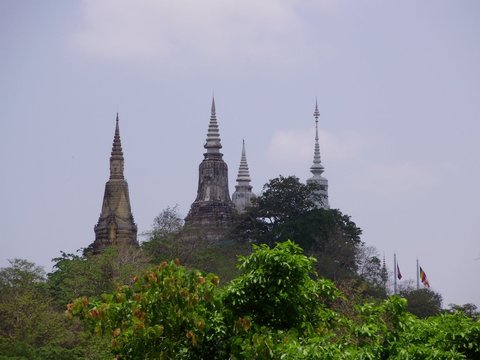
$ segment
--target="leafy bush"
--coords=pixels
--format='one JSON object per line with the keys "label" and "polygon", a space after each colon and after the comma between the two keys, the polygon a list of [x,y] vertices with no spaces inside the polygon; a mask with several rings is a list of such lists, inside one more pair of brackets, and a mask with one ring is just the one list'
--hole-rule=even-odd
{"label": "leafy bush", "polygon": [[85,296],[68,305],[67,314],[79,316],[86,321],[97,334],[106,334],[111,337],[111,346],[113,354],[120,355],[124,359],[154,358],[167,359],[194,359],[213,358],[223,350],[213,342],[218,338],[224,336],[226,330],[219,309],[220,305],[217,301],[216,291],[219,280],[217,276],[187,269],[174,262],[165,262],[135,278],[133,286],[120,286],[116,292],[102,295],[102,301],[96,300],[89,301]]}
{"label": "leafy bush", "polygon": [[231,282],[226,288],[223,301],[226,307],[231,310],[235,317],[250,317],[256,324],[278,329],[285,329],[298,326],[307,321],[314,321],[315,311],[319,300],[316,282],[312,279],[314,258],[304,256],[302,248],[290,241],[279,243],[275,248],[271,249],[266,245],[254,246],[254,251],[250,256],[240,257],[240,263],[239,268],[242,274]]}

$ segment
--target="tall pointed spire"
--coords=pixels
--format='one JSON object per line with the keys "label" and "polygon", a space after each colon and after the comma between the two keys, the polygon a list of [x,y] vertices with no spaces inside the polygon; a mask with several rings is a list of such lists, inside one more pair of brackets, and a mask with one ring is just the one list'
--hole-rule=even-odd
{"label": "tall pointed spire", "polygon": [[116,124],[114,137],[111,154],[110,161],[110,180],[117,179],[124,179],[124,160],[122,148],[121,143],[119,128],[119,117],[117,112],[116,120]]}
{"label": "tall pointed spire", "polygon": [[321,175],[324,171],[324,167],[321,163],[320,150],[318,132],[318,121],[320,114],[318,108],[318,103],[316,99],[316,101],[314,115],[315,119],[316,133],[315,139],[314,156],[313,163],[311,167],[310,168],[311,172],[314,176],[318,175],[317,176]]}
{"label": "tall pointed spire", "polygon": [[211,154],[220,154],[221,157],[220,149],[222,148],[218,125],[216,116],[215,101],[214,97],[212,97],[211,114],[210,121],[208,129],[206,143],[203,147],[207,149],[207,154],[203,154],[207,157]]}
{"label": "tall pointed spire", "polygon": [[250,178],[249,170],[246,156],[245,145],[245,140],[243,140],[242,145],[242,150],[241,157],[237,179],[237,185],[235,186],[236,190],[232,195],[232,200],[238,212],[243,212],[245,208],[251,206],[251,201],[255,196],[252,192],[252,187],[250,184],[251,179]]}
{"label": "tall pointed spire", "polygon": [[225,240],[225,237],[233,223],[234,206],[230,197],[228,185],[228,165],[222,160],[223,154],[219,151],[222,147],[220,139],[219,130],[216,115],[215,100],[212,96],[211,113],[206,142],[204,148],[207,150],[202,161],[199,166],[199,176],[197,192],[197,196],[195,200],[192,204],[189,212],[185,220],[185,229],[184,237],[201,241],[213,242]]}
{"label": "tall pointed spire", "polygon": [[317,201],[317,207],[328,209],[329,208],[328,197],[328,180],[322,176],[324,171],[324,167],[321,162],[319,141],[318,130],[318,123],[320,115],[318,108],[318,101],[316,100],[315,106],[315,110],[313,115],[315,119],[315,139],[314,154],[313,163],[310,170],[313,176],[307,180],[307,183],[316,183],[319,187],[319,193],[321,197],[321,201]]}
{"label": "tall pointed spire", "polygon": [[95,235],[95,240],[86,250],[94,253],[98,253],[108,246],[113,245],[129,245],[138,246],[137,237],[137,228],[132,214],[129,196],[128,184],[124,178],[124,160],[120,137],[119,126],[119,118],[117,112],[116,121],[115,132],[110,159],[110,177],[105,185],[105,189],[101,213],[98,222],[94,227]]}
{"label": "tall pointed spire", "polygon": [[247,185],[249,186],[251,180],[250,177],[248,165],[246,156],[245,147],[245,140],[243,140],[242,143],[242,151],[237,180],[238,185]]}

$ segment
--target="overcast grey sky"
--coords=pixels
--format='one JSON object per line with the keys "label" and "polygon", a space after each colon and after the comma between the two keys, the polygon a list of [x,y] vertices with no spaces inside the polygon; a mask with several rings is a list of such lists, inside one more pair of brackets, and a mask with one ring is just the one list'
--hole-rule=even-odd
{"label": "overcast grey sky", "polygon": [[117,110],[120,116],[120,128],[132,208],[140,232],[149,230],[155,216],[164,208],[178,204],[184,216],[195,197],[209,115],[211,96],[214,91],[225,160],[229,166],[230,192],[234,187],[244,137],[255,192],[259,193],[264,183],[280,174],[307,179],[313,158],[315,97],[319,102],[321,154],[329,183],[330,205],[349,215],[363,230],[363,241],[385,254],[391,270],[395,251],[404,277],[415,279],[415,262],[418,256],[434,290],[443,294],[444,304],[473,302],[480,306],[479,174],[480,96],[480,2],[475,0],[388,1],[282,0],[138,0],[34,1],[0,0],[0,267],[15,257],[26,258],[50,269],[52,257],[84,247],[94,240],[93,228],[100,212]]}

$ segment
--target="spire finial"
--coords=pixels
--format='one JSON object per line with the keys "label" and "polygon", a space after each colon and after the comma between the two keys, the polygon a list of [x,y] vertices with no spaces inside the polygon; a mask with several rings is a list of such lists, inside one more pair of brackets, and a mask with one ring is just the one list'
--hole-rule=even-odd
{"label": "spire finial", "polygon": [[211,114],[213,116],[215,116],[216,115],[215,102],[214,96],[212,96]]}
{"label": "spire finial", "polygon": [[115,131],[110,160],[110,179],[124,179],[123,171],[124,167],[124,161],[119,129],[119,116],[117,112]]}
{"label": "spire finial", "polygon": [[210,121],[208,129],[206,143],[204,146],[207,150],[206,156],[212,154],[218,154],[222,155],[219,150],[222,148],[221,141],[219,133],[219,129],[216,117],[215,99],[212,96],[211,114]]}
{"label": "spire finial", "polygon": [[317,123],[318,123],[318,119],[320,115],[318,108],[318,102],[316,98],[316,100],[315,109],[314,114],[313,114],[315,118]]}

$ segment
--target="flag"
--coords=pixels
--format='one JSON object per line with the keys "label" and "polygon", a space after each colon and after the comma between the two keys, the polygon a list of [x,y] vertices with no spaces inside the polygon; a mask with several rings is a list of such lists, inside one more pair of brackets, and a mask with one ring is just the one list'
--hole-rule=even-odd
{"label": "flag", "polygon": [[426,288],[430,288],[430,285],[426,274],[422,268],[420,266],[420,279]]}
{"label": "flag", "polygon": [[402,275],[400,271],[398,263],[397,264],[397,277],[400,281],[402,277]]}

